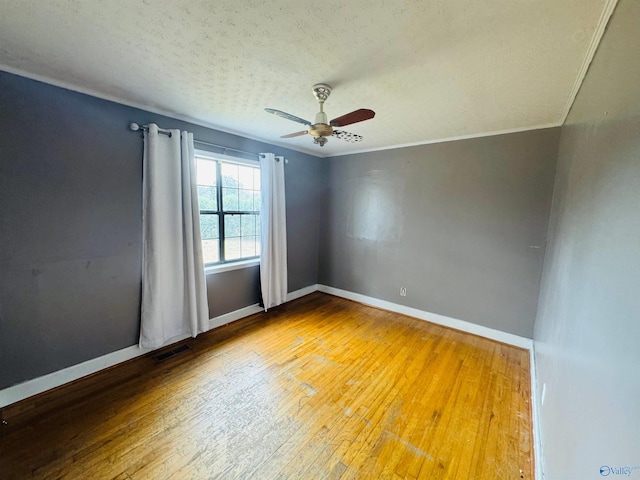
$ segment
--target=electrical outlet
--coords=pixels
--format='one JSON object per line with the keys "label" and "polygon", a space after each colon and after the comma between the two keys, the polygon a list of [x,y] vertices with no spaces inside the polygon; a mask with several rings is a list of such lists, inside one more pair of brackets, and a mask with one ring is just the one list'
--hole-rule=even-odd
{"label": "electrical outlet", "polygon": [[400,290],[400,295],[402,296],[406,296],[407,293],[406,288],[407,287],[401,287]]}

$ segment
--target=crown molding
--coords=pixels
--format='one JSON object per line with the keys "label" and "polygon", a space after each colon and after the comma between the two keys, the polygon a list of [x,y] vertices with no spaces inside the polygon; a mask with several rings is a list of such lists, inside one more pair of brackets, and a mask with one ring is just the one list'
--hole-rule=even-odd
{"label": "crown molding", "polygon": [[607,0],[597,24],[597,25],[581,66],[564,110],[562,121],[563,126],[566,121],[572,107],[581,87],[606,30],[609,21],[617,5],[617,0]]}

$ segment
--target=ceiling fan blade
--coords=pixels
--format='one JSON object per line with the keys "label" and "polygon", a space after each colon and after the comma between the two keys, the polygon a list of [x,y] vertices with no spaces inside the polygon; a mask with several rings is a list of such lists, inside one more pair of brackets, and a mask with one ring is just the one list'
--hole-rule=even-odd
{"label": "ceiling fan blade", "polygon": [[330,126],[340,127],[352,124],[370,119],[375,116],[375,112],[371,110],[367,109],[359,109],[344,115],[336,118],[330,121]]}
{"label": "ceiling fan blade", "polygon": [[296,137],[307,134],[308,133],[305,129],[304,131],[297,132],[281,136],[280,138],[291,138]]}
{"label": "ceiling fan blade", "polygon": [[296,116],[287,113],[279,110],[269,108],[265,108],[266,113],[267,112],[286,119],[299,123],[309,126],[312,124],[308,121]]}
{"label": "ceiling fan blade", "polygon": [[339,130],[334,130],[333,135],[334,136],[340,139],[353,143],[359,142],[363,140],[363,136],[355,134],[352,133]]}

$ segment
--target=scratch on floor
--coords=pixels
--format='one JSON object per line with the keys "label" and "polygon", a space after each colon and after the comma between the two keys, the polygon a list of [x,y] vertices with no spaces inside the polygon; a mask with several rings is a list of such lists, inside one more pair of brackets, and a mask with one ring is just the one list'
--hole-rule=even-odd
{"label": "scratch on floor", "polygon": [[296,413],[297,414],[302,410],[303,404],[303,400],[308,399],[313,396],[317,393],[317,389],[305,382],[301,382],[299,385],[306,391],[306,395],[299,399],[298,404],[298,409]]}
{"label": "scratch on floor", "polygon": [[346,410],[345,408],[345,415],[346,413],[348,417],[352,415],[357,418],[358,418],[365,422],[368,426],[372,426],[372,423],[369,419],[362,415],[358,413],[351,410],[348,406]]}
{"label": "scratch on floor", "polygon": [[333,365],[338,365],[334,361],[329,359],[322,355],[316,354],[315,354],[311,357],[319,363]]}
{"label": "scratch on floor", "polygon": [[307,383],[303,382],[299,384],[305,391],[306,389],[307,395],[309,397],[314,395],[317,393],[317,389]]}
{"label": "scratch on floor", "polygon": [[405,446],[409,451],[418,456],[423,457],[429,460],[433,461],[434,457],[397,435],[385,429],[383,433],[391,437]]}

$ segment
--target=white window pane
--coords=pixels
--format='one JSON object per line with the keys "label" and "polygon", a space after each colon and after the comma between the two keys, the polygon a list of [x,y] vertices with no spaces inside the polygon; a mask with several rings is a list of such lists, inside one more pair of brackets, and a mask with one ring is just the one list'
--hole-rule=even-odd
{"label": "white window pane", "polygon": [[197,167],[197,184],[204,186],[216,186],[216,162],[211,160],[196,157]]}
{"label": "white window pane", "polygon": [[253,189],[255,190],[259,190],[260,188],[260,170],[259,166],[255,166],[257,167],[252,168],[253,177],[254,177],[253,185]]}
{"label": "white window pane", "polygon": [[239,190],[234,188],[222,188],[222,193],[223,197],[222,202],[222,207],[224,211],[237,211],[239,208],[239,201],[238,194]]}
{"label": "white window pane", "polygon": [[229,187],[238,188],[239,184],[238,171],[239,166],[236,164],[222,162],[221,167],[222,187]]}
{"label": "white window pane", "polygon": [[224,215],[224,224],[225,232],[224,234],[226,238],[235,237],[241,237],[241,215]]}
{"label": "white window pane", "polygon": [[241,189],[238,191],[239,195],[239,206],[238,210],[243,211],[253,211],[253,194],[254,192],[250,190]]}
{"label": "white window pane", "polygon": [[256,215],[242,215],[241,220],[241,234],[243,237],[250,236],[256,236],[256,224],[255,226],[256,219]]}
{"label": "white window pane", "polygon": [[242,256],[243,258],[252,257],[256,256],[260,251],[256,252],[256,237],[252,236],[242,238],[241,246]]}
{"label": "white window pane", "polygon": [[202,241],[204,263],[207,264],[219,262],[219,239],[206,239]]}
{"label": "white window pane", "polygon": [[203,186],[200,185],[197,187],[198,193],[199,210],[217,211],[217,188],[213,186]]}
{"label": "white window pane", "polygon": [[217,214],[200,214],[201,239],[219,239],[219,218]]}
{"label": "white window pane", "polygon": [[253,183],[254,172],[254,168],[247,166],[239,166],[238,179],[239,177],[239,187],[244,189],[248,189],[250,190],[254,188]]}
{"label": "white window pane", "polygon": [[225,258],[227,261],[241,258],[241,237],[235,237],[233,238],[226,238],[224,242],[225,248]]}

